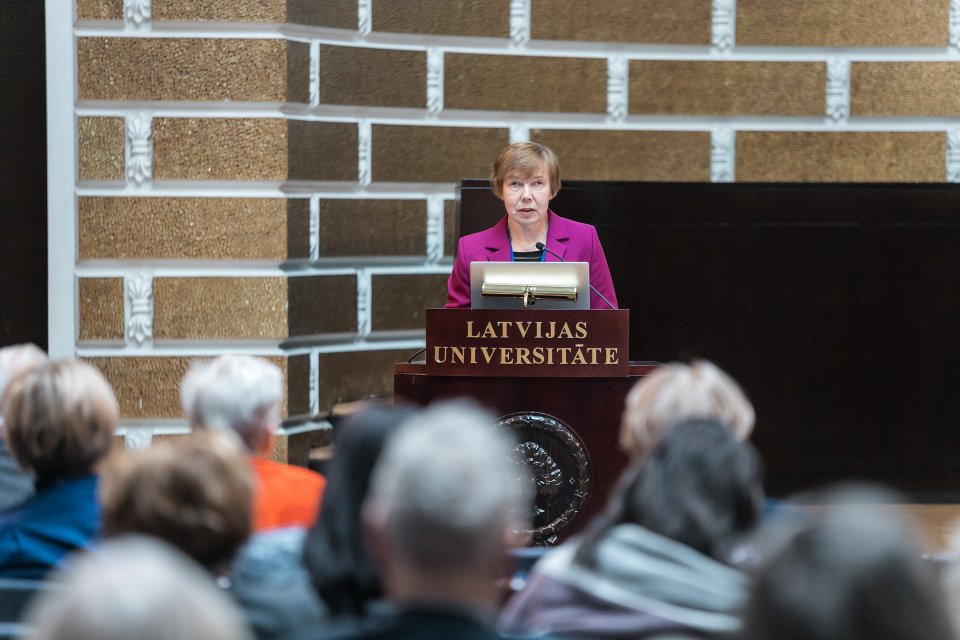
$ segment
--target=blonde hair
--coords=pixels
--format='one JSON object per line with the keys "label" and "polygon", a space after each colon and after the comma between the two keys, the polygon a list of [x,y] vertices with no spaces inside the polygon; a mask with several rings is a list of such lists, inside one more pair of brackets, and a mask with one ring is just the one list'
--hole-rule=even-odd
{"label": "blonde hair", "polygon": [[146,534],[168,541],[207,568],[216,569],[229,560],[250,534],[252,522],[253,477],[243,449],[235,434],[224,431],[209,430],[191,433],[169,442],[159,443],[141,452],[125,454],[114,459],[104,472],[100,488],[104,535],[111,536],[128,533]]}
{"label": "blonde hair", "polygon": [[754,409],[737,383],[716,365],[704,360],[694,360],[691,364],[671,363],[659,367],[635,385],[626,398],[620,433],[620,446],[632,460],[645,459],[658,445],[671,425],[681,420],[696,418],[713,420],[727,426],[738,439],[745,440],[753,429],[755,418]]}
{"label": "blonde hair", "polygon": [[8,442],[12,452],[21,466],[33,470],[38,477],[74,477],[91,473],[98,462],[110,453],[119,417],[119,407],[111,387],[100,372],[90,365],[74,360],[61,360],[23,373],[9,383],[4,404],[4,418]]}
{"label": "blonde hair", "polygon": [[518,142],[510,145],[503,150],[494,163],[491,181],[493,190],[499,199],[503,199],[503,182],[509,175],[518,175],[522,177],[530,176],[542,166],[546,168],[550,184],[551,192],[550,197],[554,198],[561,186],[558,156],[549,147],[535,142]]}

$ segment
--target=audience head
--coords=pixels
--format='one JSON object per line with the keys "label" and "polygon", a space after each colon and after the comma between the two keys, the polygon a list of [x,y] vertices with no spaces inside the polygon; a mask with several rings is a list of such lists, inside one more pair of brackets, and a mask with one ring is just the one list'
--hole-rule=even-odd
{"label": "audience head", "polygon": [[490,576],[500,572],[506,544],[512,531],[528,527],[529,505],[522,496],[516,466],[512,460],[513,439],[493,426],[495,417],[464,402],[447,402],[431,406],[407,422],[403,428],[389,443],[375,469],[369,496],[364,508],[366,521],[384,551],[388,583],[396,567],[421,576],[469,576],[492,582]]}
{"label": "audience head", "polygon": [[[662,441],[645,463],[628,469],[605,517],[587,539],[598,542],[609,529],[618,524],[632,523],[688,546],[705,555],[726,563],[730,553],[757,524],[763,500],[761,462],[754,448],[747,442],[737,440],[725,426],[713,421],[694,419],[680,422],[670,427]],[[589,542],[583,545],[578,561],[589,564],[595,543]]]}
{"label": "audience head", "polygon": [[0,349],[0,402],[10,381],[22,372],[38,368],[48,363],[47,355],[34,344],[19,344]]}
{"label": "audience head", "polygon": [[194,428],[210,428],[231,430],[237,433],[251,452],[260,453],[269,448],[273,433],[280,422],[280,409],[283,396],[283,375],[279,368],[263,358],[233,354],[221,356],[211,361],[194,363],[181,383],[181,400],[184,411]]}
{"label": "audience head", "polygon": [[98,463],[110,453],[119,416],[119,408],[112,389],[100,372],[90,365],[74,360],[61,360],[24,372],[9,382],[4,404],[4,418],[7,439],[12,452],[21,466],[34,472],[38,479],[82,476],[93,472]]}
{"label": "audience head", "polygon": [[304,560],[315,587],[333,615],[364,616],[368,603],[384,596],[378,572],[364,544],[361,520],[362,504],[367,495],[372,471],[389,437],[399,429],[401,424],[415,413],[414,408],[377,405],[371,405],[350,416],[335,427],[333,436],[334,454],[326,470],[327,486],[316,525],[308,532],[304,547]]}
{"label": "audience head", "polygon": [[553,150],[546,146],[535,142],[519,142],[510,145],[503,150],[495,161],[491,178],[493,191],[499,198],[503,199],[504,193],[504,182],[508,176],[529,177],[539,172],[542,168],[549,178],[550,194],[551,200],[561,188],[559,161]]}
{"label": "audience head", "polygon": [[860,489],[843,491],[826,496],[827,506],[805,514],[784,531],[775,529],[766,536],[776,541],[775,547],[759,569],[745,616],[743,639],[751,640],[908,640],[946,640],[954,637],[947,611],[932,564],[924,561],[914,526],[888,502],[897,502],[897,497]]}
{"label": "audience head", "polygon": [[133,637],[143,640],[250,640],[250,635],[236,607],[202,570],[180,553],[159,541],[141,537],[127,537],[104,543],[94,551],[77,557],[55,576],[52,588],[43,590],[27,614],[27,623],[32,629],[31,640],[124,640]]}
{"label": "audience head", "polygon": [[620,433],[620,446],[633,461],[641,460],[651,453],[662,439],[671,424],[689,418],[700,418],[714,420],[725,425],[740,439],[748,438],[754,426],[755,414],[752,406],[739,386],[730,376],[709,361],[695,360],[690,364],[672,363],[658,367],[636,384],[626,398]]}
{"label": "audience head", "polygon": [[203,566],[215,572],[223,568],[250,534],[252,518],[252,472],[237,438],[228,432],[200,431],[180,437],[172,441],[155,444],[146,450],[117,457],[105,472],[100,489],[104,535],[108,537],[135,533],[148,535],[164,540],[178,548]]}

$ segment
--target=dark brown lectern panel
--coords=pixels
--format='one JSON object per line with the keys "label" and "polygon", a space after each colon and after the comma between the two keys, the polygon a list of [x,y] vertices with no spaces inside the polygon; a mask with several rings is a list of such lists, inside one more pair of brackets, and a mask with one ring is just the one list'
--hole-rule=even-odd
{"label": "dark brown lectern panel", "polygon": [[[704,357],[714,360],[742,383],[757,408],[758,422],[753,440],[766,458],[769,492],[779,496],[829,481],[860,478],[893,484],[920,501],[960,501],[960,249],[960,184],[784,184],[604,183],[567,181],[551,205],[559,214],[596,225],[606,253],[621,306],[630,309],[630,358],[663,361]],[[465,181],[461,189],[461,233],[487,228],[503,215],[503,205],[490,194],[486,181]]]}

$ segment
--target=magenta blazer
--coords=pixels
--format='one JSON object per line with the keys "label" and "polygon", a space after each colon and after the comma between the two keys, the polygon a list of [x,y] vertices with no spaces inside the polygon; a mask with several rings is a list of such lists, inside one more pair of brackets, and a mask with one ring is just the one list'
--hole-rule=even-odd
{"label": "magenta blazer", "polygon": [[[590,283],[615,306],[618,304],[608,266],[595,228],[591,225],[570,220],[548,210],[548,229],[546,247],[568,262],[588,262]],[[448,283],[448,298],[444,308],[469,308],[471,304],[469,264],[474,261],[508,262],[512,259],[506,214],[496,225],[487,230],[461,237],[459,241],[457,256]],[[591,309],[608,309],[609,307],[595,292],[591,291]],[[547,253],[545,261],[560,262],[556,257]]]}

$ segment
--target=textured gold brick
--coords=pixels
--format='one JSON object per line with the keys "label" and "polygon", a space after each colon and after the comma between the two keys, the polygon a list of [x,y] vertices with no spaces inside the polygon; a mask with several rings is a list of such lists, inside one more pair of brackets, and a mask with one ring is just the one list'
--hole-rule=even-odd
{"label": "textured gold brick", "polygon": [[320,200],[320,257],[373,256],[421,256],[425,254],[426,204],[424,200]]}
{"label": "textured gold brick", "polygon": [[738,132],[736,142],[736,180],[741,181],[845,182],[942,182],[945,178],[946,141],[943,133],[912,132]]}
{"label": "textured gold brick", "polygon": [[261,39],[161,38],[96,38],[77,38],[79,98],[83,100],[162,100],[280,102],[307,102],[309,93],[309,45],[281,40]]}
{"label": "textured gold brick", "polygon": [[288,295],[286,277],[234,278],[209,277],[205,278],[155,278],[154,283],[154,335],[156,339],[283,339],[288,337],[287,315]]}
{"label": "textured gold brick", "polygon": [[493,162],[509,141],[508,129],[377,125],[372,125],[372,173],[374,181],[429,182],[442,182],[457,183],[463,178],[489,176]]}
{"label": "textured gold brick", "polygon": [[606,111],[607,71],[604,59],[536,56],[487,55],[447,53],[444,62],[444,107],[450,109],[473,109],[548,112],[581,112],[602,113]]}
{"label": "textured gold brick", "polygon": [[425,309],[442,307],[446,301],[448,275],[444,274],[404,274],[402,275],[373,275],[372,280],[372,321],[371,326],[373,331],[424,330]]}
{"label": "textured gold brick", "polygon": [[81,117],[77,119],[78,137],[78,172],[80,180],[123,180],[125,169],[125,142],[124,119],[111,117]]}
{"label": "textured gold brick", "polygon": [[531,35],[533,39],[568,40],[603,42],[625,42],[667,44],[709,44],[711,39],[711,0],[592,0],[532,0],[531,13]]}
{"label": "textured gold brick", "polygon": [[509,0],[459,0],[455,3],[448,0],[405,0],[401,2],[394,0],[373,0],[373,31],[490,37],[509,37]]}
{"label": "textured gold brick", "polygon": [[720,115],[819,115],[824,113],[825,95],[825,65],[821,62],[740,62],[633,60],[629,66],[629,111],[633,114]]}
{"label": "textured gold brick", "polygon": [[283,23],[315,25],[353,29],[357,29],[357,8],[355,0],[268,0],[153,0],[152,13],[154,22],[170,21],[189,22]]}
{"label": "textured gold brick", "polygon": [[304,121],[289,121],[288,128],[289,150],[289,179],[294,180],[311,180],[356,181],[359,175],[358,162],[358,134],[356,125],[349,123],[314,122]]}
{"label": "textured gold brick", "polygon": [[710,177],[710,134],[705,132],[633,131],[559,130],[545,130],[533,129],[530,138],[549,146],[559,155],[562,179],[588,180],[695,181],[708,181]]}
{"label": "textured gold brick", "polygon": [[78,20],[123,20],[123,0],[77,0],[76,5],[76,16]]}
{"label": "textured gold brick", "polygon": [[960,63],[952,62],[856,62],[851,65],[851,116],[960,116]]}
{"label": "textured gold brick", "polygon": [[154,157],[154,179],[283,180],[287,178],[287,127],[284,119],[192,118],[154,118],[153,123]]}
{"label": "textured gold brick", "polygon": [[309,206],[306,200],[220,198],[94,197],[80,197],[79,202],[79,255],[81,259],[239,259],[283,261],[288,259],[309,257]]}
{"label": "textured gold brick", "polygon": [[949,0],[805,0],[801,2],[762,0],[736,0],[736,41],[738,45],[829,46],[923,46],[944,47],[948,44]]}
{"label": "textured gold brick", "polygon": [[357,331],[357,309],[358,297],[356,276],[351,275],[340,276],[311,276],[293,277],[289,279],[290,303],[289,328],[291,337],[343,333],[351,334]]}
{"label": "textured gold brick", "polygon": [[124,336],[124,282],[122,278],[80,278],[79,283],[79,340],[122,340]]}
{"label": "textured gold brick", "polygon": [[156,339],[246,339],[281,340],[319,334],[356,332],[356,276],[312,276],[308,277],[254,277],[158,278],[154,280],[154,335]]}
{"label": "textured gold brick", "polygon": [[320,49],[320,102],[326,104],[349,105],[368,105],[420,108],[426,107],[426,52],[322,45]]}
{"label": "textured gold brick", "polygon": [[339,353],[320,353],[319,358],[319,407],[321,412],[329,412],[336,404],[363,399],[389,397],[393,395],[393,369],[395,363],[406,361],[416,350],[386,350],[384,351],[362,351]]}
{"label": "textured gold brick", "polygon": [[[119,402],[121,417],[126,419],[147,418],[167,418],[174,419],[183,417],[179,396],[180,382],[192,362],[203,358],[175,357],[98,357],[85,360],[100,370],[113,388]],[[281,408],[282,417],[306,413],[307,409],[287,401],[295,395],[290,390],[294,387],[300,387],[310,383],[288,373],[288,369],[302,371],[302,365],[289,366],[310,356],[266,357],[281,369],[286,381]]]}
{"label": "textured gold brick", "polygon": [[153,122],[154,150],[154,177],[158,179],[265,180],[357,180],[358,172],[356,124],[295,121],[271,118],[254,119],[238,118],[155,118]]}

